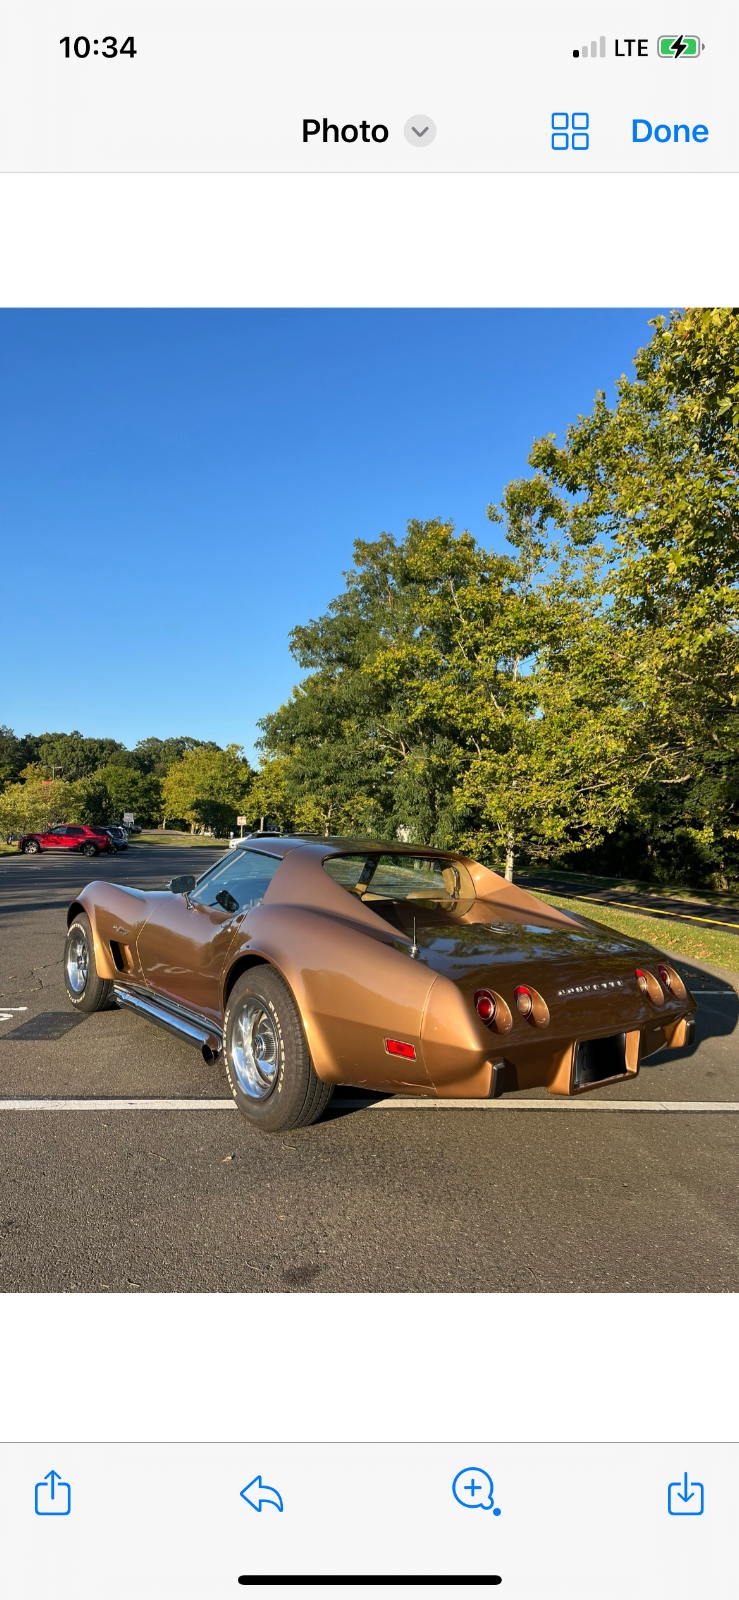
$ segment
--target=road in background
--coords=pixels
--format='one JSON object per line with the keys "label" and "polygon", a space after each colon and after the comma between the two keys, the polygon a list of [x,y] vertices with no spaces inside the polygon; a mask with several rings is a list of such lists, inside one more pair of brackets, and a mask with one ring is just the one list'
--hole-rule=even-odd
{"label": "road in background", "polygon": [[[257,1133],[234,1111],[197,1109],[203,1100],[230,1101],[223,1069],[129,1012],[109,1011],[80,1020],[65,1000],[61,964],[67,902],[91,875],[154,888],[177,872],[202,870],[222,852],[202,848],[149,845],[90,862],[79,857],[0,858],[0,1017],[0,1097],[167,1098],[193,1101],[192,1110],[1,1111],[0,1266],[4,1291],[177,1292],[732,1291],[739,1289],[738,1169],[739,1117],[722,1112],[658,1116],[409,1110],[371,1111],[362,1095],[341,1091],[351,1109],[336,1111],[315,1127],[273,1138]],[[664,1052],[647,1062],[635,1083],[598,1091],[595,1098],[622,1101],[739,1102],[739,1067],[735,1045],[739,1000],[730,982],[678,962],[698,996],[698,1046],[692,1051]],[[34,1020],[45,1038],[9,1037],[22,1022]]]}
{"label": "road in background", "polygon": [[[637,910],[660,919],[668,917],[698,925],[702,923],[720,928],[729,933],[739,934],[739,905],[715,901],[702,901],[699,896],[655,893],[647,890],[632,889],[615,880],[609,883],[586,877],[579,878],[572,874],[560,875],[553,873],[515,873],[515,882],[521,886],[535,892],[591,901],[596,907],[598,903]],[[597,909],[592,914],[597,920]]]}

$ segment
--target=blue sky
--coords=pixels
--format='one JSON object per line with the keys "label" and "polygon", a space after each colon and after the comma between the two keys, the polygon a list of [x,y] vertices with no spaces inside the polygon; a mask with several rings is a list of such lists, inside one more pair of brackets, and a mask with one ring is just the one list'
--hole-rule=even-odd
{"label": "blue sky", "polygon": [[290,627],[320,613],[340,589],[354,538],[403,533],[409,517],[443,516],[490,545],[502,540],[484,514],[509,478],[522,475],[534,436],[563,429],[630,366],[634,352],[650,338],[649,310],[591,311],[0,311],[0,506],[4,605],[0,647],[0,719],[18,732],[69,731],[115,736],[128,745],[149,734],[183,734],[252,746],[257,719],[285,699],[299,674],[287,647]]}

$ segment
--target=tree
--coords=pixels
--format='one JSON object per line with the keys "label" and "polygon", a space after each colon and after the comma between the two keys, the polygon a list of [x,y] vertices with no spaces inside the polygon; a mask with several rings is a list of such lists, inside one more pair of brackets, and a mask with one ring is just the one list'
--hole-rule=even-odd
{"label": "tree", "polygon": [[58,779],[47,783],[29,782],[8,785],[0,796],[0,833],[7,838],[13,835],[26,832],[40,832],[59,823],[80,821],[78,799],[74,786]]}
{"label": "tree", "polygon": [[580,549],[602,543],[609,567],[605,599],[616,658],[629,681],[627,747],[633,778],[630,803],[622,814],[637,857],[647,857],[651,872],[680,876],[682,860],[692,874],[725,887],[739,871],[739,775],[737,770],[739,659],[739,311],[691,310],[655,320],[652,342],[636,355],[636,379],[621,378],[613,409],[599,393],[592,412],[569,429],[561,447],[552,436],[536,441],[529,460],[552,492],[567,497],[569,538]]}
{"label": "tree", "polygon": [[[286,794],[305,812],[312,800],[318,824],[445,846],[461,843],[473,852],[505,859],[509,876],[517,852],[540,858],[599,836],[619,812],[624,781],[616,758],[611,698],[595,691],[612,647],[597,619],[601,595],[597,555],[591,552],[577,565],[568,550],[560,556],[556,537],[568,510],[544,483],[510,485],[503,502],[510,552],[502,555],[480,548],[467,532],[457,537],[450,522],[411,522],[402,544],[388,537],[354,547],[358,564],[324,617],[293,633],[293,648],[301,664],[314,668],[282,709],[262,722],[264,749],[282,757]],[[490,519],[500,522],[502,513],[491,506]]]}
{"label": "tree", "polygon": [[18,780],[23,769],[31,761],[33,753],[29,737],[24,739],[17,737],[11,729],[5,725],[0,725],[0,791]]}
{"label": "tree", "polygon": [[253,774],[240,746],[233,744],[222,750],[211,750],[203,747],[186,752],[168,771],[162,782],[162,800],[165,816],[190,823],[193,832],[197,825],[227,828],[234,825],[242,803],[246,797]]}
{"label": "tree", "polygon": [[131,754],[135,763],[141,771],[161,777],[165,776],[170,767],[188,751],[202,749],[217,752],[221,748],[212,741],[200,741],[188,736],[172,737],[165,740],[152,736],[138,741]]}
{"label": "tree", "polygon": [[125,747],[113,738],[85,738],[77,729],[69,734],[59,733],[48,733],[38,736],[27,736],[26,741],[31,751],[30,759],[37,764],[51,777],[53,768],[60,770],[66,782],[71,782],[90,775],[109,760],[113,753],[123,751]]}
{"label": "tree", "polygon": [[131,767],[116,760],[75,784],[81,820],[89,824],[103,824],[122,818],[124,812],[132,812],[139,823],[144,825],[158,822],[161,816],[162,798],[161,780],[154,776],[142,774],[135,765]]}

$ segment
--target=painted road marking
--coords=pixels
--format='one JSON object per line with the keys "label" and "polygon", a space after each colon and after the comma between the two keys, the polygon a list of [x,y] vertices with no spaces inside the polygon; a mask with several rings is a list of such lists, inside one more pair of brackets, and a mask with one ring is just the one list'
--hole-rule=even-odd
{"label": "painted road marking", "polygon": [[[626,909],[635,913],[641,912],[647,915],[662,915],[679,921],[688,920],[703,923],[719,928],[726,928],[739,930],[739,923],[734,923],[723,920],[695,916],[675,910],[664,910],[655,907],[650,904],[645,906],[634,903],[605,900],[599,897],[574,894],[570,897],[561,897],[599,905],[609,905],[617,908]],[[545,891],[540,891],[544,897]]]}
{"label": "painted road marking", "polygon": [[[739,1113],[739,1102],[599,1101],[585,1096],[548,1100],[485,1100],[396,1097],[366,1103],[337,1097],[330,1103],[334,1109],[371,1111],[417,1109],[438,1111],[451,1110],[514,1111],[589,1111],[615,1113]],[[229,1099],[73,1099],[61,1098],[0,1098],[0,1111],[78,1111],[85,1112],[142,1111],[237,1111],[235,1103]]]}

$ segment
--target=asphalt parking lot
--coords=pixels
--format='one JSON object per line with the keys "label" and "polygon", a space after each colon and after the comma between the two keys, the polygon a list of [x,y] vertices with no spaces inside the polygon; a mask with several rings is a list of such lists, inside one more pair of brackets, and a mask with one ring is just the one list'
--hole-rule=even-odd
{"label": "asphalt parking lot", "polygon": [[[478,1110],[378,1104],[344,1093],[324,1123],[272,1139],[254,1132],[234,1110],[221,1068],[129,1012],[109,1011],[80,1021],[65,1000],[61,963],[66,905],[87,878],[104,876],[143,887],[159,886],[175,872],[203,870],[217,852],[141,844],[122,855],[90,862],[78,856],[2,857],[0,863],[0,1283],[4,1292],[449,1292],[618,1292],[736,1291],[739,1287],[739,1114],[721,1108],[739,1104],[738,997],[730,978],[679,963],[699,999],[697,1047],[652,1057],[634,1083],[540,1111],[541,1091],[530,1091]],[[171,1102],[160,1109],[120,1106],[123,1100]],[[95,1108],[59,1109],[59,1102],[95,1101]]]}

